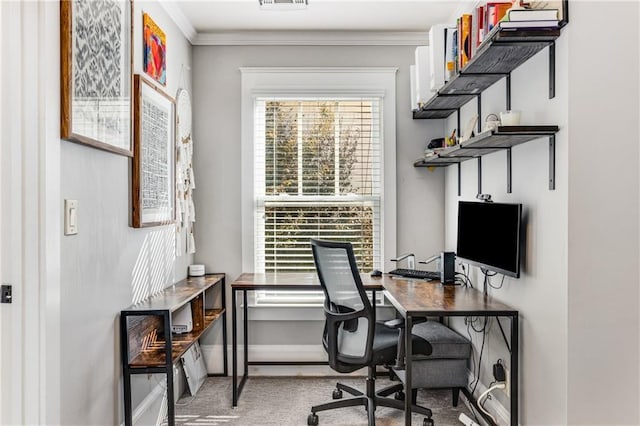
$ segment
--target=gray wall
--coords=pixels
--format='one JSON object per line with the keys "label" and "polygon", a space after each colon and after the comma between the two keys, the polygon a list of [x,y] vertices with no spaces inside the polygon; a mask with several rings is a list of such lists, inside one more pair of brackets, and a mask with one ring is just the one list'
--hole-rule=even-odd
{"label": "gray wall", "polygon": [[[563,424],[566,416],[567,308],[566,258],[567,254],[567,157],[569,129],[567,123],[567,34],[569,26],[556,42],[556,98],[548,100],[548,51],[545,49],[513,72],[511,89],[512,108],[522,112],[521,124],[557,124],[561,129],[556,138],[556,190],[548,191],[548,139],[543,138],[512,148],[512,194],[507,193],[507,175],[506,153],[499,152],[482,157],[482,192],[491,194],[495,202],[522,203],[525,226],[525,257],[519,279],[506,278],[500,291],[489,288],[489,294],[520,311],[520,419],[523,424]],[[478,190],[476,160],[462,163],[462,196],[457,195],[457,171],[451,166],[446,175],[446,246],[455,252],[457,231],[457,205],[459,200],[474,200]],[[501,358],[510,370],[509,354],[497,324],[493,319],[485,344],[480,379],[485,386],[493,380],[491,366]],[[482,94],[482,123],[488,113],[498,113],[506,109],[504,79]],[[472,267],[472,279],[475,287],[482,291],[483,276],[476,267]],[[462,124],[476,111],[474,101],[463,108]],[[476,353],[476,366],[482,343],[482,334],[472,332]],[[509,398],[500,390],[492,393],[504,407],[509,408]],[[467,335],[467,328],[461,319],[451,322],[462,334]],[[499,286],[502,280],[500,276],[492,278],[493,285]],[[508,334],[511,325],[506,320],[501,323]]]}
{"label": "gray wall", "polygon": [[[639,63],[638,2],[581,2],[572,8],[569,59],[570,68],[569,97],[569,160],[568,297],[568,424],[639,424],[639,344],[640,338],[638,265],[640,257],[638,232],[639,150],[638,121],[640,117],[638,90]],[[617,31],[592,32],[601,22],[615,22]],[[600,117],[607,117],[613,125],[602,125]],[[613,72],[607,64],[623,64]],[[622,155],[609,155],[615,151]]]}
{"label": "gray wall", "polygon": [[[196,181],[201,189],[195,195],[199,218],[207,218],[197,223],[196,232],[199,248],[195,256],[197,262],[205,264],[207,269],[227,272],[230,281],[242,273],[241,250],[241,210],[240,67],[247,66],[391,66],[400,68],[397,74],[397,188],[390,193],[397,197],[397,252],[412,251],[421,259],[442,250],[444,232],[442,228],[444,192],[442,171],[431,172],[413,167],[413,161],[423,154],[425,145],[432,138],[441,137],[442,122],[412,121],[409,98],[409,67],[414,61],[414,47],[332,46],[236,46],[230,47],[194,46],[194,111],[195,163]],[[321,323],[307,320],[288,339],[282,331],[282,323],[263,321],[252,326],[254,339],[250,344],[266,344],[311,345],[320,343]]]}
{"label": "gray wall", "polygon": [[[548,150],[545,138],[513,148],[513,194],[506,194],[506,164],[504,152],[483,156],[482,192],[491,193],[496,201],[523,203],[526,226],[526,254],[521,279],[506,279],[501,290],[490,289],[491,295],[520,310],[521,356],[520,403],[522,424],[550,425],[561,424],[638,424],[638,374],[639,312],[637,268],[639,255],[638,246],[638,7],[637,3],[571,2],[570,23],[556,42],[556,98],[547,100],[547,54],[546,50],[517,69],[512,76],[512,108],[523,110],[523,124],[558,124],[561,129],[556,138],[556,191],[547,191]],[[462,165],[463,197],[457,198],[457,175],[453,167],[446,174],[446,247],[455,250],[457,199],[472,199],[477,191],[476,162],[470,161]],[[495,323],[487,340],[483,360],[482,383],[492,381],[490,366],[499,358],[508,361],[508,354]],[[500,83],[483,94],[483,114],[504,110],[504,85]],[[600,22],[615,22],[621,31],[594,31]],[[508,407],[508,398],[499,391],[493,393],[504,407]],[[481,275],[474,268],[475,284],[482,284]],[[466,333],[465,325],[456,320],[453,326]],[[463,110],[466,117],[475,112],[475,105]],[[613,146],[622,155],[608,156]],[[606,64],[625,64],[615,71]],[[474,340],[477,351],[482,341],[477,335]],[[602,116],[616,124],[603,124]]]}
{"label": "gray wall", "polygon": [[[122,390],[118,324],[120,310],[130,306],[134,299],[134,288],[147,295],[186,276],[186,266],[192,262],[192,256],[184,255],[173,260],[174,226],[134,229],[130,227],[130,175],[131,159],[66,141],[61,141],[61,197],[79,200],[79,235],[62,237],[61,244],[61,390],[61,419],[63,424],[85,425],[92,424],[115,425],[122,421]],[[167,37],[167,86],[163,89],[174,98],[179,87],[190,89],[191,79],[188,70],[181,72],[182,64],[191,67],[191,47],[158,3],[135,1],[134,6],[134,72],[142,73],[142,46],[141,31],[143,10],[148,13],[165,32]],[[134,407],[157,382],[141,376],[135,383]]]}

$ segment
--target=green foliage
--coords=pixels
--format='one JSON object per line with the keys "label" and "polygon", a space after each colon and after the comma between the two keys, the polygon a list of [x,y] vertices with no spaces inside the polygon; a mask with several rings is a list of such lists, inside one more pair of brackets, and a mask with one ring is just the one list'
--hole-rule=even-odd
{"label": "green foliage", "polygon": [[[358,162],[357,153],[361,138],[361,129],[352,127],[337,111],[337,102],[312,102],[267,101],[265,127],[266,145],[265,149],[266,195],[288,194],[293,195],[343,195],[359,191],[352,180],[354,167]],[[266,271],[314,270],[308,239],[320,237],[354,243],[359,266],[363,270],[373,269],[373,209],[368,205],[337,205],[333,206],[265,207],[265,231]],[[299,132],[302,136],[301,153],[298,144]],[[336,131],[340,141],[336,152]],[[336,194],[336,172],[339,185]],[[336,168],[336,153],[339,161]]]}

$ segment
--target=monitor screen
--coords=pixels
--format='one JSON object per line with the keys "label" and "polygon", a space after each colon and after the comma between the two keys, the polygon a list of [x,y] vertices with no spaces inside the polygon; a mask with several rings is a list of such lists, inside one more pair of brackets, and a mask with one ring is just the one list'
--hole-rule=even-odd
{"label": "monitor screen", "polygon": [[520,255],[521,214],[522,204],[510,204],[487,202],[473,202],[459,201],[458,211],[457,257],[490,270],[514,277],[519,277]]}

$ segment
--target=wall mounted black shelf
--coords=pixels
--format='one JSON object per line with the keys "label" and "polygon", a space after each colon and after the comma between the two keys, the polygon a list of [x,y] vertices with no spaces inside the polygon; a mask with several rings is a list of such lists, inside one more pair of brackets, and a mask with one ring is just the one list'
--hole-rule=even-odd
{"label": "wall mounted black shelf", "polygon": [[[475,55],[463,69],[440,89],[421,109],[413,112],[413,119],[437,119],[446,118],[502,78],[509,77],[511,72],[527,60],[549,45],[549,97],[553,98],[555,94],[555,47],[554,42],[560,34],[560,29],[503,29],[497,28],[479,48]],[[507,107],[510,108],[510,84],[507,88]]]}
{"label": "wall mounted black shelf", "polygon": [[457,145],[443,149],[436,155],[414,162],[414,167],[444,167],[454,164],[458,164],[458,196],[461,192],[460,181],[460,163],[472,159],[478,159],[478,193],[482,193],[481,180],[481,156],[499,151],[507,151],[507,192],[511,194],[511,147],[545,137],[549,137],[549,189],[555,189],[555,134],[559,131],[559,127],[554,125],[538,125],[536,126],[500,126],[495,130],[482,132],[466,141]]}

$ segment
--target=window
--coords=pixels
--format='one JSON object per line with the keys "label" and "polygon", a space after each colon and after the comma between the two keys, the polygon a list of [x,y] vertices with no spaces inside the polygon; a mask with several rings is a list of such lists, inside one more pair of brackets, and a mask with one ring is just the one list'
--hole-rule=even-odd
{"label": "window", "polygon": [[[368,271],[380,265],[380,102],[376,98],[323,99],[257,98],[255,108],[255,164],[256,168],[254,189],[256,210],[255,219],[255,272],[307,272],[315,270],[309,239],[316,238],[353,243],[359,270]],[[256,299],[257,303],[270,301],[300,303],[302,298],[311,303],[323,300],[321,295],[305,292],[293,293],[261,292]]]}
{"label": "window", "polygon": [[[351,242],[354,246],[358,266],[362,272],[383,268],[386,242],[392,241],[391,254],[395,248],[395,201],[392,197],[387,204],[384,195],[385,184],[394,183],[384,172],[387,164],[395,165],[395,139],[395,126],[389,125],[393,133],[386,132],[385,102],[389,101],[386,90],[395,86],[395,70],[386,69],[387,84],[362,89],[362,80],[352,71],[345,71],[344,80],[333,74],[343,69],[329,69],[328,74],[321,69],[295,69],[289,74],[286,69],[243,69],[243,167],[252,174],[250,182],[243,169],[243,267],[245,271],[286,273],[291,272],[307,272],[315,270],[309,239],[316,238]],[[323,300],[322,292],[264,291],[255,293],[255,305],[283,306],[320,305]],[[354,87],[338,89],[330,86],[344,86],[342,81],[351,80]],[[394,222],[387,233],[384,224],[387,218],[393,218]],[[302,79],[309,86],[302,89],[290,89],[302,85]],[[390,115],[393,123],[395,106],[393,102]],[[396,167],[388,167],[394,174]]]}

